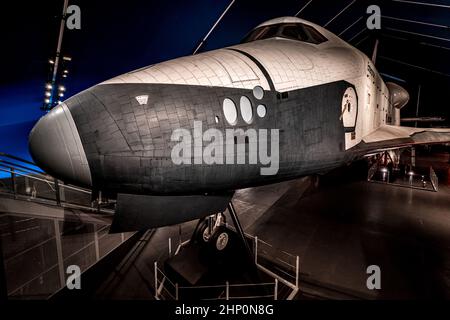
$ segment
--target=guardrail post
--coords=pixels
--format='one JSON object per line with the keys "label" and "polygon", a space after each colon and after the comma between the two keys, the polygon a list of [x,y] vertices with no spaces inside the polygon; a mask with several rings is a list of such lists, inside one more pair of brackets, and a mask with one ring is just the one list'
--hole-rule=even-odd
{"label": "guardrail post", "polygon": [[298,290],[299,284],[299,257],[297,254],[296,259],[296,281],[295,285]]}
{"label": "guardrail post", "polygon": [[258,249],[258,238],[259,237],[255,236],[255,246],[254,253],[255,265],[257,265],[257,261]]}
{"label": "guardrail post", "polygon": [[155,297],[158,301],[159,300],[158,295],[158,277],[157,279],[158,275],[157,272],[158,268],[157,265],[157,261],[155,261],[154,264],[154,281],[155,293]]}
{"label": "guardrail post", "polygon": [[175,300],[178,301],[179,299],[179,286],[177,282],[175,285]]}
{"label": "guardrail post", "polygon": [[278,279],[275,278],[274,293],[274,300],[278,300]]}
{"label": "guardrail post", "polygon": [[61,204],[59,183],[57,179],[54,179],[55,191],[57,205],[60,206]]}
{"label": "guardrail post", "polygon": [[15,198],[17,197],[17,191],[16,176],[14,168],[10,168],[11,170],[11,177],[13,193]]}
{"label": "guardrail post", "polygon": [[230,282],[226,281],[226,299],[228,302],[229,298],[229,283]]}
{"label": "guardrail post", "polygon": [[102,199],[102,192],[100,189],[98,193],[97,208],[97,210],[100,214],[101,209]]}
{"label": "guardrail post", "polygon": [[65,193],[65,187],[64,182],[61,181],[58,185],[59,189],[60,201],[65,202],[66,202]]}
{"label": "guardrail post", "polygon": [[29,179],[26,175],[24,178],[25,184],[25,192],[27,195],[31,195],[31,190],[30,186]]}
{"label": "guardrail post", "polygon": [[173,256],[172,255],[172,242],[170,237],[169,236],[168,243],[169,257]]}

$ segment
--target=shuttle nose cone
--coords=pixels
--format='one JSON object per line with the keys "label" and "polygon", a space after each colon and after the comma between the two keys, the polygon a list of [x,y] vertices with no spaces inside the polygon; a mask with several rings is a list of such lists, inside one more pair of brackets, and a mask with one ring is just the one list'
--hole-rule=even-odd
{"label": "shuttle nose cone", "polygon": [[59,105],[39,120],[32,130],[29,136],[29,151],[36,164],[49,174],[63,181],[84,186],[92,186],[91,174],[84,149],[74,121],[68,108],[64,103]]}

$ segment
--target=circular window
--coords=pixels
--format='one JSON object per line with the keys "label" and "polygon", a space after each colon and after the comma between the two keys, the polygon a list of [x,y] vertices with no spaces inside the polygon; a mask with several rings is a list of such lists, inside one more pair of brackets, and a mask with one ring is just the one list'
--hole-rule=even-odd
{"label": "circular window", "polygon": [[262,99],[264,95],[264,91],[262,87],[260,86],[255,86],[253,89],[253,94],[256,99],[260,100]]}
{"label": "circular window", "polygon": [[227,98],[225,98],[223,102],[223,110],[225,118],[229,124],[234,125],[236,124],[237,120],[237,110],[235,104],[231,99]]}
{"label": "circular window", "polygon": [[249,124],[250,123],[251,123],[253,116],[253,111],[252,107],[251,102],[246,96],[242,96],[240,99],[240,107],[241,115],[244,121]]}
{"label": "circular window", "polygon": [[266,113],[266,107],[263,105],[258,105],[257,110],[257,112],[258,116],[262,118],[265,117]]}

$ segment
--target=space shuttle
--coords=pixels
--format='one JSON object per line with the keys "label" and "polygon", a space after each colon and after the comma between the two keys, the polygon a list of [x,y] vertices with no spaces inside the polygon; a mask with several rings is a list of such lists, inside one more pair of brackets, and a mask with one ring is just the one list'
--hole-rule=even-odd
{"label": "space shuttle", "polygon": [[[281,17],[264,22],[251,31],[240,44],[156,64],[123,74],[98,84],[67,99],[39,120],[30,133],[29,147],[33,160],[47,173],[67,183],[91,188],[117,200],[113,229],[117,231],[128,231],[176,224],[224,211],[235,190],[278,182],[318,173],[324,173],[371,154],[417,145],[450,142],[450,129],[413,128],[400,126],[400,111],[409,101],[408,92],[397,84],[383,81],[371,58],[322,27],[297,17]],[[182,157],[174,160],[174,153]],[[204,157],[207,152],[213,159]]]}

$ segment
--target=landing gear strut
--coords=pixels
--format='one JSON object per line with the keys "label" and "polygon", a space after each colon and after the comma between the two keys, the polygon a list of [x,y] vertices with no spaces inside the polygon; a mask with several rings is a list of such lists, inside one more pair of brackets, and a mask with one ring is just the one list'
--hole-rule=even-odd
{"label": "landing gear strut", "polygon": [[[223,251],[228,247],[230,238],[230,230],[223,226],[226,221],[226,216],[222,213],[217,213],[219,214],[209,216],[200,220],[193,234],[192,240],[204,244],[208,244],[213,247],[217,251]],[[231,201],[230,201],[227,207],[238,237],[244,248],[246,256],[248,256],[250,261],[254,262],[252,251],[246,238],[234,207]]]}

